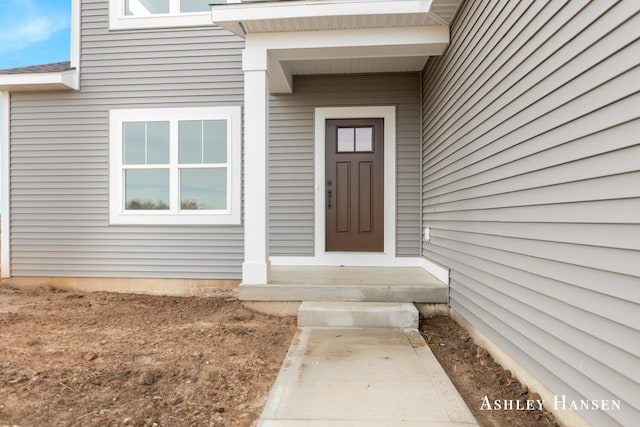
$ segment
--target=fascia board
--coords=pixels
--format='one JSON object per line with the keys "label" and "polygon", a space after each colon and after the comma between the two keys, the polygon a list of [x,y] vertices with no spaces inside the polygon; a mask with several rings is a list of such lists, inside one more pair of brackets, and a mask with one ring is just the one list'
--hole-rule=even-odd
{"label": "fascia board", "polygon": [[212,15],[215,21],[239,21],[319,17],[332,16],[374,15],[385,14],[413,14],[430,12],[431,0],[364,1],[349,1],[319,0],[301,2],[295,1],[267,3],[245,3],[218,5],[212,5]]}
{"label": "fascia board", "polygon": [[316,31],[310,32],[264,33],[247,36],[246,49],[278,50],[293,49],[291,50],[306,49],[345,48],[359,48],[366,47],[379,48],[385,46],[392,46],[428,44],[448,44],[450,40],[449,26],[429,26],[427,27],[403,27]]}
{"label": "fascia board", "polygon": [[320,1],[261,3],[236,3],[221,5],[212,5],[212,18],[213,22],[237,34],[244,36],[244,31],[239,23],[249,21],[305,18],[309,19],[317,17],[338,16],[352,16],[400,14],[424,14],[429,12],[431,5],[431,0],[361,1],[352,1],[318,0]]}
{"label": "fascia board", "polygon": [[15,92],[29,90],[27,91],[42,90],[44,91],[51,90],[72,89],[77,90],[77,70],[70,70],[61,72],[41,73],[9,74],[0,75],[0,90]]}

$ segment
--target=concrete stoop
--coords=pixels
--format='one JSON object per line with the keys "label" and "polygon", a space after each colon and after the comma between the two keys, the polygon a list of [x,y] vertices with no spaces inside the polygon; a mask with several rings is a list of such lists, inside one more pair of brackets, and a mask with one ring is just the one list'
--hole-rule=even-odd
{"label": "concrete stoop", "polygon": [[366,302],[303,302],[298,311],[298,327],[327,327],[350,328],[406,328],[417,329],[419,324],[419,316],[418,311],[414,305],[410,303]]}
{"label": "concrete stoop", "polygon": [[271,276],[268,284],[257,284],[241,283],[239,289],[239,298],[243,301],[266,301],[270,302],[279,301],[294,302],[311,301],[323,302],[327,301],[342,302],[401,302],[439,304],[446,304],[448,300],[448,286],[419,267],[292,267],[274,266],[271,270]]}

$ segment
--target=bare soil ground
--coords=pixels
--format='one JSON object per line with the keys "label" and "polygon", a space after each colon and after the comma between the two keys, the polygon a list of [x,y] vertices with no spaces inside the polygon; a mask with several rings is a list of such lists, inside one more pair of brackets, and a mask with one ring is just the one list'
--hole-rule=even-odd
{"label": "bare soil ground", "polygon": [[487,410],[486,404],[483,411],[483,400],[486,395],[493,406],[494,400],[513,401],[514,408],[518,401],[522,402],[521,407],[526,407],[526,400],[538,400],[542,398],[536,393],[532,392],[513,377],[510,371],[504,369],[483,349],[477,346],[464,328],[448,317],[437,316],[423,319],[421,331],[430,348],[447,373],[480,425],[484,427],[554,427],[558,425],[552,414],[544,410]]}
{"label": "bare soil ground", "polygon": [[0,286],[0,425],[41,426],[251,426],[259,416],[295,332],[295,319],[272,317],[252,312],[244,308],[233,292],[210,298],[180,298],[122,294],[65,292],[49,289],[19,290]]}
{"label": "bare soil ground", "polygon": [[[45,288],[23,291],[0,285],[0,425],[39,426],[251,426],[258,418],[295,332],[295,319],[266,316],[245,309],[232,291],[208,298],[185,298],[122,294],[69,292]],[[464,329],[447,317],[434,317],[423,320],[422,334],[482,426],[557,427],[552,415],[544,411],[480,411],[484,395],[493,399],[540,399],[493,361],[487,353],[475,345]]]}

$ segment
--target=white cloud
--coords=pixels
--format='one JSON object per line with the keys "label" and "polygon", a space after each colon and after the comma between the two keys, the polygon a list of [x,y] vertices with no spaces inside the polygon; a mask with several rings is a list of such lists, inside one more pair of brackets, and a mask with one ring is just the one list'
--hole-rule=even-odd
{"label": "white cloud", "polygon": [[0,52],[17,51],[35,43],[46,40],[59,31],[64,29],[69,28],[70,20],[68,16],[58,11],[35,6],[31,0],[22,0],[18,1],[12,1],[0,9],[0,27],[2,30],[0,33]]}

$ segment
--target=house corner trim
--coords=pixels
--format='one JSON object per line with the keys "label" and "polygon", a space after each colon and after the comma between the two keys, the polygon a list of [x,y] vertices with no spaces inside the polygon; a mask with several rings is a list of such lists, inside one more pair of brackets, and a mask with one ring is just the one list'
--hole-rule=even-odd
{"label": "house corner trim", "polygon": [[11,277],[10,260],[11,262],[10,233],[10,172],[9,174],[10,161],[10,92],[4,91],[0,92],[1,104],[1,111],[0,126],[3,132],[0,136],[1,146],[2,182],[2,195],[1,197],[2,209],[0,225],[1,235],[0,239],[1,255],[0,274],[2,278]]}
{"label": "house corner trim", "polygon": [[63,73],[63,82],[75,90],[80,90],[80,48],[81,44],[80,40],[81,34],[81,0],[72,0],[71,11],[71,28],[70,51],[70,66],[73,72],[66,76]]}

